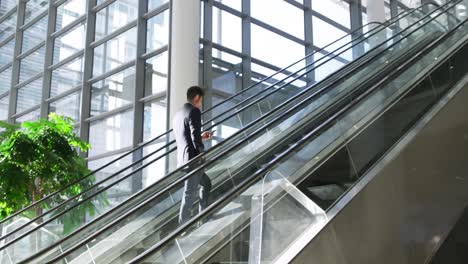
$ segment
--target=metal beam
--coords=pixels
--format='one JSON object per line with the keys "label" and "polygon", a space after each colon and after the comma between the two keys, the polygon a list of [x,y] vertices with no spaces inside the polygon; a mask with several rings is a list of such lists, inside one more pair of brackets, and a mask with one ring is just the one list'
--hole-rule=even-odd
{"label": "metal beam", "polygon": [[[144,104],[140,99],[144,97],[145,81],[145,65],[146,61],[141,56],[146,53],[147,25],[147,19],[144,18],[147,8],[147,1],[138,1],[138,11],[136,24],[137,30],[137,45],[136,50],[135,73],[134,101],[133,106],[133,118],[134,122],[133,127],[133,138],[132,147],[136,148],[143,141],[144,123]],[[139,190],[143,187],[143,178],[142,171],[139,171],[132,179],[132,189],[133,193]],[[143,155],[143,149],[140,149],[132,154],[133,163],[134,162],[140,159]],[[137,163],[135,168],[141,165],[141,163]]]}
{"label": "metal beam", "polygon": [[20,29],[24,21],[25,13],[26,1],[19,1],[17,9],[18,10],[17,19],[15,30],[15,44],[13,60],[12,67],[12,73],[10,87],[10,91],[8,111],[8,122],[14,122],[13,118],[12,116],[16,113],[17,97],[17,89],[13,87],[19,82],[19,65],[20,61],[17,57],[21,52],[23,33]]}
{"label": "metal beam", "polygon": [[50,0],[48,10],[48,19],[45,44],[44,72],[43,76],[42,89],[42,94],[40,106],[40,118],[47,118],[49,111],[49,104],[46,100],[50,97],[52,72],[49,67],[53,62],[54,40],[51,35],[55,30],[56,19],[57,13],[57,7]]}
{"label": "metal beam", "polygon": [[[83,76],[81,96],[80,115],[80,136],[84,141],[89,142],[89,130],[90,124],[85,120],[90,116],[91,98],[91,84],[89,81],[92,77],[92,70],[94,51],[90,44],[93,42],[95,33],[96,14],[97,13],[93,12],[93,8],[96,4],[98,0],[88,0],[88,3],[86,13],[87,18],[84,54],[83,58],[84,62]],[[82,153],[83,157],[88,154]]]}

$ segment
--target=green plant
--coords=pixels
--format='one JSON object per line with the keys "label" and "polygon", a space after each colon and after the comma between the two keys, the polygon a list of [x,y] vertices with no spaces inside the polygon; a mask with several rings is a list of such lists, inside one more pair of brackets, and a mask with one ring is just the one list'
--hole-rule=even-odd
{"label": "green plant", "polygon": [[[33,122],[24,122],[21,126],[0,122],[3,131],[0,135],[0,220],[32,203],[41,199],[49,194],[54,192],[75,181],[81,179],[90,172],[87,167],[84,159],[79,155],[78,150],[86,151],[91,147],[74,134],[73,121],[69,118],[50,113],[49,120],[43,119]],[[96,205],[90,202],[82,204],[72,215],[67,215],[62,220],[64,228],[62,232],[66,233],[81,223],[86,213],[93,215],[96,209]],[[94,181],[94,177],[88,177],[57,195],[51,203],[57,204],[69,197],[80,193],[91,186]],[[27,217],[31,218],[39,215],[52,204],[41,203],[42,207],[37,207],[33,212],[27,211]],[[106,202],[102,198],[100,202]]]}

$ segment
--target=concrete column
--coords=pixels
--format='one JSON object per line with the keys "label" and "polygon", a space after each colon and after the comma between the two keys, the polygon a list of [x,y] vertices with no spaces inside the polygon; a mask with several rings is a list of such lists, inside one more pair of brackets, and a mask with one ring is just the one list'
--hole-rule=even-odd
{"label": "concrete column", "polygon": [[367,10],[368,22],[381,22],[381,23],[385,21],[385,11],[384,0],[369,0],[371,1],[367,1]]}
{"label": "concrete column", "polygon": [[[174,113],[186,102],[186,91],[188,87],[199,84],[199,48],[200,26],[201,21],[200,0],[172,0],[172,25],[171,32],[170,61],[170,78],[169,101],[169,112],[170,120],[172,120]],[[168,122],[172,128],[172,121]]]}

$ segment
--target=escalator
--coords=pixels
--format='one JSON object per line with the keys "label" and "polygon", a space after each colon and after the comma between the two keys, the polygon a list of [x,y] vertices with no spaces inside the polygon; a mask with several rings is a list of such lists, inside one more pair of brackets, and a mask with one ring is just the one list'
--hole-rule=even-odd
{"label": "escalator", "polygon": [[[225,107],[220,108],[222,112],[205,123],[206,128],[228,125],[239,128],[237,132],[223,136],[222,141],[217,144],[204,156],[204,160],[214,163],[217,157],[236,151],[240,156],[252,146],[242,149],[236,145],[240,142],[248,142],[256,137],[261,141],[275,134],[267,134],[261,139],[262,125],[278,117],[284,109],[288,109],[299,101],[317,91],[323,90],[331,83],[339,81],[342,76],[348,75],[360,65],[377,56],[387,43],[384,36],[395,39],[399,31],[394,26],[396,21],[404,20],[409,24],[421,24],[416,17],[423,16],[417,9],[400,16],[385,25],[378,25],[350,43],[333,42],[330,46],[337,46],[332,57],[321,59],[309,64],[305,65],[306,58],[283,70],[281,74],[290,73],[285,77],[278,80],[271,77],[264,79],[261,84],[269,83],[267,87],[257,84],[262,89],[250,88],[240,95],[244,100],[240,100],[238,95],[228,99],[229,104],[240,101],[227,111]],[[39,206],[46,204],[52,209],[39,216],[3,234],[0,246],[0,256],[3,263],[15,263],[25,259],[36,253],[43,255],[47,252],[64,252],[87,236],[101,230],[109,221],[122,215],[141,202],[151,198],[152,194],[165,189],[176,180],[180,182],[185,173],[181,169],[169,168],[165,178],[140,186],[126,197],[126,201],[119,205],[102,203],[103,198],[114,193],[130,182],[140,178],[142,172],[163,158],[170,160],[169,156],[174,154],[173,140],[162,146],[157,146],[155,150],[103,180],[81,194],[63,202],[59,199],[63,193],[58,192],[26,209],[26,211],[32,211]],[[337,73],[323,80],[307,81],[307,74],[319,67],[325,67],[331,63],[331,59],[353,49],[360,49],[368,52],[337,71]],[[77,219],[79,224],[66,230],[62,222],[81,214],[84,203],[92,203],[98,208],[96,215],[89,215],[84,219]],[[214,190],[221,194],[226,186],[226,175],[221,174],[219,187]],[[180,197],[180,190],[176,198],[171,198],[173,208],[177,208]],[[235,165],[239,168],[251,162],[249,158]],[[142,154],[142,147],[131,153],[137,156]],[[20,214],[1,222],[5,224],[17,218]],[[303,89],[298,88],[297,82],[307,84]],[[54,236],[43,235],[53,229]],[[169,137],[170,131],[160,137]],[[324,104],[323,98],[318,104]],[[223,104],[216,105],[214,109]],[[162,139],[158,137],[154,141]]]}
{"label": "escalator", "polygon": [[[125,263],[130,261],[156,263],[245,262],[278,261],[302,233],[318,232],[327,222],[326,210],[359,181],[359,175],[379,159],[421,115],[449,89],[449,84],[431,94],[433,86],[418,85],[421,73],[427,74],[447,58],[447,47],[458,47],[466,34],[465,19],[460,7],[466,7],[466,1],[450,1],[398,31],[382,35],[377,33],[366,53],[330,77],[316,84],[309,85],[253,122],[208,152],[202,165],[188,174],[176,171],[137,195],[69,234],[38,249],[34,255],[19,259],[25,263]],[[421,97],[417,104],[410,104],[415,110],[402,118],[397,119],[391,127],[400,128],[385,144],[375,144],[379,151],[366,159],[361,157],[359,170],[348,158],[350,142],[387,113],[393,113],[391,108]],[[206,173],[213,182],[212,205],[182,226],[177,223],[179,204],[184,181],[199,171]],[[20,239],[3,248],[7,251],[15,244],[20,245]],[[295,81],[308,73],[302,70]],[[336,158],[345,162],[329,163]],[[461,21],[453,24],[453,15]],[[222,258],[236,255],[236,260]],[[276,239],[279,233],[283,239]]]}
{"label": "escalator", "polygon": [[[0,251],[18,241],[29,239],[27,234],[36,231],[36,236],[40,237],[41,230],[53,230],[58,235],[58,239],[74,231],[79,227],[99,217],[119,204],[105,202],[107,197],[118,194],[123,201],[141,193],[145,189],[169,174],[177,170],[174,159],[176,149],[170,130],[134,150],[99,168],[86,177],[82,182],[91,179],[111,165],[130,158],[131,162],[110,175],[95,178],[93,186],[84,188],[81,182],[75,183],[37,202],[6,219],[0,221],[1,228]],[[420,9],[405,13],[384,25],[378,25],[350,43],[346,43],[346,36],[324,47],[335,52],[332,58],[324,57],[312,63],[306,63],[310,57],[319,52],[311,54],[279,72],[246,89],[205,111],[204,115],[207,120],[204,125],[205,129],[216,129],[224,133],[215,135],[215,140],[210,144],[213,149],[207,158],[216,154],[215,149],[219,151],[230,146],[224,140],[241,134],[243,130],[248,128],[261,119],[266,119],[268,114],[292,97],[302,94],[307,87],[326,80],[311,80],[307,78],[307,74],[320,67],[332,67],[331,59],[345,53],[349,53],[351,48],[367,51],[382,42],[378,38],[381,34],[392,36],[399,30],[395,26],[397,20],[404,19],[409,23],[415,21]],[[64,226],[66,221],[81,215],[83,208],[90,204],[96,208],[94,215],[88,215],[75,222],[73,226]],[[72,197],[66,197],[67,189],[77,188],[84,189],[80,194]],[[145,174],[151,174],[151,179],[140,185],[134,183],[142,180]],[[48,240],[37,245],[39,249],[53,242]],[[360,63],[365,58],[359,57],[348,65]],[[48,208],[41,215],[34,215],[43,208]],[[154,171],[155,166],[165,167],[163,170]],[[129,192],[123,193],[127,186],[133,187]],[[333,78],[340,78],[337,73]],[[25,216],[31,217],[28,222]],[[168,166],[158,166],[162,163]],[[18,219],[22,224],[18,225]]]}
{"label": "escalator", "polygon": [[[466,107],[467,90],[468,24],[466,11],[468,2],[462,0],[446,11],[464,10],[455,13],[460,19],[459,23],[449,27],[449,31],[407,58],[396,68],[386,72],[386,77],[374,83],[358,95],[351,97],[343,106],[329,114],[325,120],[311,129],[304,129],[301,137],[283,151],[278,151],[276,157],[266,162],[247,179],[201,214],[149,248],[137,257],[124,262],[135,263],[285,263],[289,262],[306,263],[423,263],[430,254],[426,247],[425,255],[404,259],[410,250],[405,245],[399,248],[404,236],[410,237],[416,231],[406,230],[407,234],[390,234],[400,232],[392,227],[402,225],[399,212],[404,210],[404,201],[397,204],[403,207],[375,208],[393,204],[385,200],[403,198],[392,195],[384,196],[400,190],[385,190],[386,185],[393,188],[392,181],[402,181],[400,187],[413,181],[396,177],[394,168],[391,174],[383,175],[378,172],[385,169],[378,163],[391,164],[397,153],[402,151],[401,146],[408,143],[408,138],[418,137],[414,131],[435,130],[428,125],[432,121],[449,123],[446,116],[438,117],[434,114],[453,101],[458,104],[459,114],[463,114]],[[445,189],[444,196],[453,196],[452,203],[438,203],[453,208],[436,211],[454,212],[464,209],[468,200],[465,186],[450,185],[451,189]],[[421,188],[408,190],[414,192],[424,192],[424,188],[438,190],[430,184],[419,181]],[[466,143],[461,147],[452,146],[451,151],[466,153]],[[377,249],[371,242],[386,244],[374,253],[368,248]],[[423,175],[415,178],[430,180],[438,177]],[[418,168],[416,164],[408,164],[412,171]],[[358,223],[370,219],[383,221]],[[375,184],[374,189],[366,189],[367,185]],[[468,131],[465,123],[465,130],[459,132],[466,135]],[[363,229],[356,230],[348,229],[357,226]],[[376,213],[387,212],[380,218]],[[437,167],[425,164],[419,167]],[[388,237],[401,239],[387,241]],[[462,97],[455,101],[458,92]],[[430,193],[438,198],[443,195]],[[428,219],[419,219],[421,224]]]}

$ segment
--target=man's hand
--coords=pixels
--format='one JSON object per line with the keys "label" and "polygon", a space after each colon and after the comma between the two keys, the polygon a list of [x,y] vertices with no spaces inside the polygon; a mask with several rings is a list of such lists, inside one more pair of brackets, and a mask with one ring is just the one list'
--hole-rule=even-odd
{"label": "man's hand", "polygon": [[208,131],[206,131],[202,133],[201,136],[203,140],[208,140],[212,138],[212,134]]}

